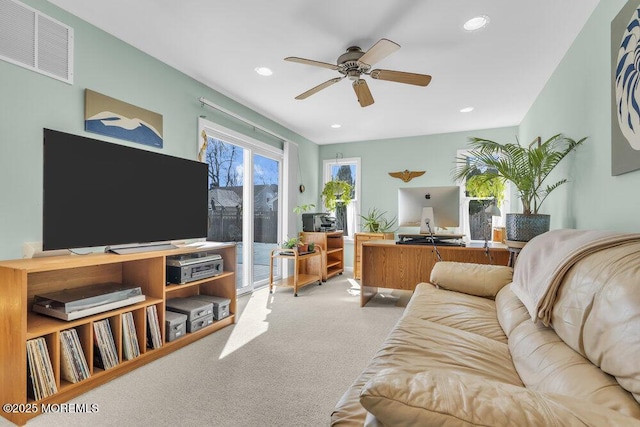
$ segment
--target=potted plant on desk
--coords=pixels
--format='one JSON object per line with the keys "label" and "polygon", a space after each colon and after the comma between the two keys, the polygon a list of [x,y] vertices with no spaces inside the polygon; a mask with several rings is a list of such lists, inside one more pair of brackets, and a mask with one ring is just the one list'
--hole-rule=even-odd
{"label": "potted plant on desk", "polygon": [[363,230],[367,232],[374,233],[383,233],[390,232],[397,220],[397,218],[387,219],[386,216],[387,212],[378,210],[378,209],[374,207],[369,209],[367,215],[361,215],[361,218],[363,221],[361,225]]}
{"label": "potted plant on desk", "polygon": [[498,178],[504,182],[509,181],[514,184],[523,207],[523,214],[511,213],[506,215],[506,224],[507,240],[525,242],[549,230],[550,216],[539,213],[539,209],[548,195],[562,184],[566,183],[568,179],[561,179],[552,184],[546,184],[545,180],[560,162],[575,149],[584,143],[586,137],[576,141],[558,133],[543,143],[539,137],[527,147],[514,143],[502,144],[482,138],[470,138],[470,145],[472,150],[466,155],[457,158],[457,165],[453,173],[455,180],[463,180],[476,174],[478,169],[485,170],[481,179],[489,180]]}

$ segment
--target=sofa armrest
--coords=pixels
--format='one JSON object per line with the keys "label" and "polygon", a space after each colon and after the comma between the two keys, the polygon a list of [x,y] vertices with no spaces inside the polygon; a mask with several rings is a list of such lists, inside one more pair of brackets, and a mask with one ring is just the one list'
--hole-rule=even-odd
{"label": "sofa armrest", "polygon": [[501,288],[512,281],[513,271],[511,267],[492,265],[487,265],[470,263],[452,262],[441,261],[436,263],[431,273],[430,282],[435,285],[444,289],[451,290],[468,294],[484,297],[494,298]]}
{"label": "sofa armrest", "polygon": [[397,368],[389,368],[381,371],[369,380],[361,390],[360,403],[383,425],[403,426],[428,425],[485,426],[552,426],[639,426],[640,421],[592,403],[557,394],[536,392],[523,387],[491,380],[453,370],[424,371],[416,374],[408,373]]}

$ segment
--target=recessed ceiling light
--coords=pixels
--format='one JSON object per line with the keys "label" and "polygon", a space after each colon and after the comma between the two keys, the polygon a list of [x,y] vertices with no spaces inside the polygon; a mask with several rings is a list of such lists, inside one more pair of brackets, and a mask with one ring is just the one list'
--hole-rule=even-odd
{"label": "recessed ceiling light", "polygon": [[271,69],[267,67],[256,67],[255,70],[255,72],[262,76],[271,76],[273,73]]}
{"label": "recessed ceiling light", "polygon": [[459,111],[462,113],[468,113],[473,111],[474,109],[474,107],[466,107],[462,109]]}
{"label": "recessed ceiling light", "polygon": [[332,123],[331,128],[332,128],[336,129],[341,128],[342,125],[337,123],[333,124]]}
{"label": "recessed ceiling light", "polygon": [[463,26],[465,30],[470,31],[475,31],[485,27],[489,23],[490,19],[487,15],[481,15],[476,17],[472,18],[465,22]]}

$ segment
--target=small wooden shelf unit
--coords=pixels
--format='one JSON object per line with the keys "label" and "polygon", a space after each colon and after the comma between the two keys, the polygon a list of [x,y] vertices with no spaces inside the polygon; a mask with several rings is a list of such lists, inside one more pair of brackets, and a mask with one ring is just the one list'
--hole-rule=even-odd
{"label": "small wooden shelf unit", "polygon": [[[300,255],[297,251],[285,251],[279,248],[271,251],[270,274],[269,290],[272,294],[274,286],[294,287],[294,296],[297,297],[298,289],[315,282],[321,283],[322,259],[321,261],[322,250],[318,247],[312,252]],[[293,261],[294,275],[278,280],[274,280],[274,260],[278,258],[289,259]]]}
{"label": "small wooden shelf unit", "polygon": [[301,232],[300,236],[303,242],[308,243],[313,242],[321,248],[323,253],[323,258],[322,281],[326,281],[327,279],[339,274],[342,274],[344,270],[344,240],[342,231],[335,231],[333,232]]}
{"label": "small wooden shelf unit", "polygon": [[[74,255],[0,262],[0,362],[0,402],[21,405],[62,403],[93,388],[182,347],[235,322],[236,300],[235,268],[236,264],[236,244],[215,244],[196,249],[190,248],[122,255],[108,254]],[[140,286],[146,301],[72,321],[65,321],[31,312],[34,295],[105,282],[112,282]],[[168,298],[191,296],[198,293],[230,298],[229,316],[201,329],[170,342],[165,338],[165,302]],[[166,284],[166,256],[204,251],[221,254],[225,271],[221,275],[184,284]],[[54,395],[35,402],[27,396],[27,360],[26,341],[40,337],[45,339],[58,391]],[[72,328],[76,329],[90,372],[90,377],[75,384],[61,379],[61,355],[60,332]],[[109,320],[117,350],[119,365],[104,371],[93,364],[94,342],[93,323],[103,319]],[[132,312],[141,355],[131,360],[124,360],[122,337],[122,313]],[[156,349],[147,348],[147,307],[156,305],[163,346]],[[3,412],[2,416],[21,426],[40,413]]]}

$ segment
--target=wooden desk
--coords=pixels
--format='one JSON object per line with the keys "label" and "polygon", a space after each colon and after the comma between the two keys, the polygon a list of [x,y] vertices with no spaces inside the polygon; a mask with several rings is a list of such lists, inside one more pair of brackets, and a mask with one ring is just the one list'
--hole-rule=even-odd
{"label": "wooden desk", "polygon": [[[399,245],[390,240],[378,240],[374,241],[363,242],[362,251],[361,307],[363,306],[378,292],[378,288],[385,288],[409,290],[414,290],[418,283],[429,282],[431,271],[437,261],[437,257],[433,247],[429,245]],[[489,258],[482,247],[465,247],[437,246],[443,261],[451,261],[484,264],[489,264]],[[505,247],[493,247],[489,249],[492,259],[492,263],[496,265],[508,265],[509,253]]]}

